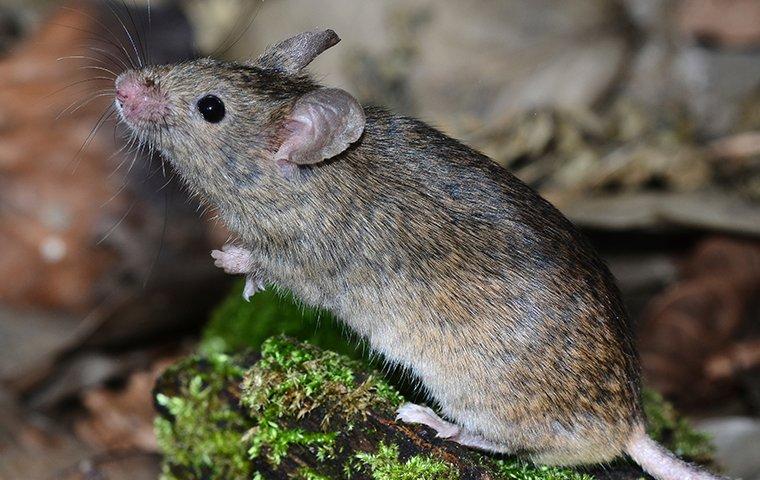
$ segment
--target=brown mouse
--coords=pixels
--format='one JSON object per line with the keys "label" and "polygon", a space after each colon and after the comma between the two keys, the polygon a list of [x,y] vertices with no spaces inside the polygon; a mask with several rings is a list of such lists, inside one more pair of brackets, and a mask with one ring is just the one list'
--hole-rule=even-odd
{"label": "brown mouse", "polygon": [[217,264],[231,273],[248,274],[246,295],[251,295],[267,281],[291,290],[305,303],[331,310],[391,363],[403,365],[416,375],[447,421],[428,408],[407,403],[398,410],[400,420],[428,425],[444,438],[483,450],[521,455],[541,464],[574,465],[606,462],[626,453],[659,480],[718,478],[683,462],[646,436],[641,401],[639,365],[631,327],[612,275],[587,241],[560,212],[522,182],[483,155],[415,119],[394,115],[381,108],[361,105],[348,92],[320,86],[302,71],[318,54],[340,41],[333,31],[305,32],[271,47],[255,61],[241,64],[208,59],[125,72],[116,80],[117,110],[133,133],[162,152],[201,201],[215,208],[220,218],[239,236],[240,245],[213,252]]}

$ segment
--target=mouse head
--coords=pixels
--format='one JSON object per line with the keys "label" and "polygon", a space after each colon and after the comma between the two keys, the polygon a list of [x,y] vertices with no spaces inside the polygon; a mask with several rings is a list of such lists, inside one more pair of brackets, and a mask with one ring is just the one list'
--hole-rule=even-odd
{"label": "mouse head", "polygon": [[162,152],[194,188],[208,191],[209,186],[226,190],[268,174],[289,177],[302,165],[318,163],[340,154],[361,137],[365,121],[364,113],[357,100],[343,90],[319,87],[301,70],[323,51],[339,42],[339,38],[332,30],[302,33],[270,47],[256,61],[240,64],[204,59],[168,66],[153,66],[125,72],[116,79],[116,104],[120,117],[141,140]]}

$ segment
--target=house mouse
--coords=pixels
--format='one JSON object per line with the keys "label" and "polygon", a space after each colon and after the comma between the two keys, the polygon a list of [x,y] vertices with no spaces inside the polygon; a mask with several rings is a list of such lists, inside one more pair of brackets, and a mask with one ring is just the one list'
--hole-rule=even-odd
{"label": "house mouse", "polygon": [[190,190],[203,202],[215,208],[222,221],[239,237],[239,243],[212,253],[217,265],[231,273],[247,275],[245,295],[250,296],[269,282],[288,289],[307,304],[329,309],[387,359],[412,371],[439,408],[440,414],[425,406],[405,404],[397,411],[399,420],[427,425],[440,437],[481,450],[524,456],[539,464],[574,465],[608,462],[626,453],[658,480],[718,478],[682,461],[646,436],[638,361],[632,330],[612,275],[585,238],[545,199],[490,159],[420,121],[361,104],[347,91],[319,85],[302,70],[317,56],[340,41],[332,30],[305,32],[270,47],[257,59],[240,64],[206,58],[175,65],[147,67],[122,73],[116,81],[116,106],[122,120],[141,140],[154,146],[171,162]]}

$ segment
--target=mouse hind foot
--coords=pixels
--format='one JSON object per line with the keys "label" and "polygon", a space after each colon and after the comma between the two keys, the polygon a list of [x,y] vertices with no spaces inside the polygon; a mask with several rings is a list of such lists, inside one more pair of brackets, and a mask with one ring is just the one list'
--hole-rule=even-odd
{"label": "mouse hind foot", "polygon": [[623,447],[620,439],[628,438],[628,434],[624,431],[613,433],[615,426],[611,426],[600,435],[593,434],[555,438],[538,436],[534,433],[528,436],[523,432],[517,431],[502,440],[492,440],[443,419],[430,408],[406,402],[397,411],[397,419],[407,423],[423,424],[434,430],[437,437],[458,443],[465,446],[490,452],[526,456],[537,464],[564,466],[572,465],[593,464],[610,462],[622,453]]}
{"label": "mouse hind foot", "polygon": [[443,419],[428,407],[410,403],[404,403],[397,411],[397,415],[396,419],[408,423],[420,424],[425,425],[432,429],[436,432],[436,437],[455,442],[468,447],[498,453],[511,453],[513,449],[505,445],[488,440],[478,435],[466,431],[461,427]]}

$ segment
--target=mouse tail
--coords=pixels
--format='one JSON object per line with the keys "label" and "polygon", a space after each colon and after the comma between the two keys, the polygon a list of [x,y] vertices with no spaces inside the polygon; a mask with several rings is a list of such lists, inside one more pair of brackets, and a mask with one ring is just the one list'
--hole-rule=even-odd
{"label": "mouse tail", "polygon": [[683,461],[667,449],[650,438],[642,428],[632,436],[626,449],[626,453],[649,474],[658,480],[724,480],[725,477],[716,476],[696,466]]}

